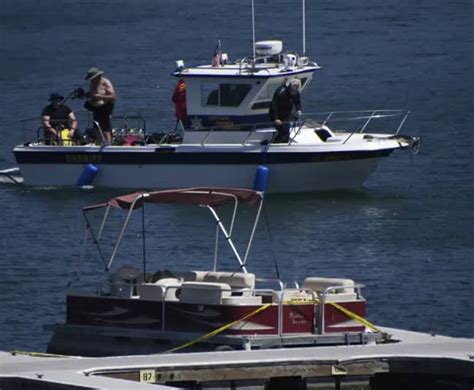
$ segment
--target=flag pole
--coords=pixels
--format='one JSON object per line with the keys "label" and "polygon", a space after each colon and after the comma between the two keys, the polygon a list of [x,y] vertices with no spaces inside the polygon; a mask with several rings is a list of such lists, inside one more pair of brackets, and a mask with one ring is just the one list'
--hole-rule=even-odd
{"label": "flag pole", "polygon": [[306,31],[305,24],[306,26],[305,15],[305,0],[302,0],[302,25],[303,32],[302,30],[303,36],[303,55],[307,54],[306,53]]}
{"label": "flag pole", "polygon": [[254,60],[256,56],[255,49],[255,15],[254,4],[254,0],[251,0],[252,16],[252,37],[253,55]]}

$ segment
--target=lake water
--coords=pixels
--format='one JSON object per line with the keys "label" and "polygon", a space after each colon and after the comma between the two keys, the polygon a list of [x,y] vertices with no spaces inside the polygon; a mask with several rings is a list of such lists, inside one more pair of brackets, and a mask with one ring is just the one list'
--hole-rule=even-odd
{"label": "lake water", "polygon": [[[368,318],[376,324],[448,335],[473,337],[474,215],[473,138],[473,5],[471,1],[395,0],[358,2],[321,0],[307,2],[307,53],[324,68],[303,95],[304,112],[398,108],[412,111],[403,132],[422,136],[422,149],[412,163],[407,153],[394,154],[382,163],[363,189],[357,191],[268,197],[266,205],[270,235],[262,222],[248,268],[262,276],[274,276],[273,257],[277,260],[282,278],[289,281],[312,275],[348,277],[366,285],[364,294],[368,301]],[[114,83],[119,94],[116,113],[147,113],[149,130],[165,130],[174,124],[171,96],[175,81],[171,76],[175,60],[182,59],[188,64],[209,62],[218,39],[232,60],[251,54],[251,3],[234,0],[138,1],[2,0],[0,15],[0,133],[0,169],[15,166],[11,147],[32,139],[35,134],[18,126],[20,118],[38,116],[53,90],[66,94],[78,87],[87,87],[83,78],[90,65],[101,66]],[[80,249],[83,226],[81,208],[116,195],[115,191],[36,189],[0,184],[0,291],[0,349],[45,350],[49,335],[42,326],[62,321],[65,313],[64,298],[67,282],[73,278]],[[207,214],[168,207],[154,211],[153,228],[159,233],[153,238],[149,235],[149,268],[207,268],[212,264],[213,227],[203,229]],[[301,51],[300,3],[288,0],[256,0],[256,40],[283,39],[285,48]],[[85,275],[101,271],[100,262],[89,260],[84,267]],[[80,101],[71,101],[72,108],[81,109]]]}

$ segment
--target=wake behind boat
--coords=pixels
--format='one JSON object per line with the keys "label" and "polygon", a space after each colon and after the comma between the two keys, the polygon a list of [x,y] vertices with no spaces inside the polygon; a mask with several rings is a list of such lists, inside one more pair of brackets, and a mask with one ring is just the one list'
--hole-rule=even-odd
{"label": "wake behind boat", "polygon": [[16,146],[13,151],[25,183],[32,186],[63,186],[92,185],[96,187],[148,188],[158,189],[205,186],[252,188],[258,166],[264,165],[269,168],[268,193],[290,193],[357,188],[362,186],[381,160],[396,150],[406,149],[417,151],[420,142],[417,137],[402,135],[400,131],[408,116],[408,112],[393,110],[374,110],[359,112],[331,112],[300,116],[288,122],[289,136],[286,142],[276,142],[277,132],[268,115],[275,91],[295,79],[299,81],[301,91],[305,90],[320,67],[306,56],[300,56],[294,52],[283,52],[281,41],[262,41],[254,44],[254,53],[251,57],[230,61],[227,54],[218,52],[218,60],[208,65],[186,67],[183,61],[178,61],[174,77],[186,83],[186,116],[181,123],[181,132],[177,135],[172,124],[168,133],[158,133],[146,129],[145,123],[130,128],[130,115],[117,122],[113,131],[114,141],[112,145],[96,145],[92,143],[67,145],[58,140],[57,145],[46,145],[41,136],[35,141]]}

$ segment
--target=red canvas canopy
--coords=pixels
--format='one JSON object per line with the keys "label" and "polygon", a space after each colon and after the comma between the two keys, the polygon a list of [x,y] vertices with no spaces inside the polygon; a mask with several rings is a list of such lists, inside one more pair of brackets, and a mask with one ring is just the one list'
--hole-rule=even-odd
{"label": "red canvas canopy", "polygon": [[108,202],[84,207],[83,210],[85,211],[108,206],[124,209],[130,209],[134,203],[134,208],[139,208],[145,203],[174,203],[216,206],[228,203],[233,203],[236,198],[238,202],[253,204],[257,203],[261,198],[261,194],[254,190],[230,188],[187,188],[183,189],[166,190],[150,192],[138,192],[112,198]]}

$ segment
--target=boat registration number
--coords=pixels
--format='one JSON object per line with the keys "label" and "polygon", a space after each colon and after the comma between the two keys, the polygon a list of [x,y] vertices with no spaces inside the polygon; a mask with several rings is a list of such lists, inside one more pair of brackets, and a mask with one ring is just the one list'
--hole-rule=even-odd
{"label": "boat registration number", "polygon": [[66,153],[65,158],[66,163],[100,163],[103,157],[99,154],[67,154]]}

